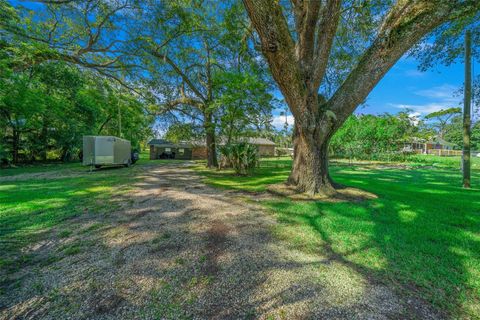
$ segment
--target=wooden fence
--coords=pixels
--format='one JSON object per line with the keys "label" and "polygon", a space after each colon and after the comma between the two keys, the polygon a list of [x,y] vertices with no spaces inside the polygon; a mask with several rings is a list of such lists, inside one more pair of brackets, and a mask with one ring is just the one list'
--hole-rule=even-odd
{"label": "wooden fence", "polygon": [[429,149],[428,151],[427,149],[427,154],[435,155],[440,156],[460,156],[462,155],[462,151],[460,150],[456,150],[438,149]]}

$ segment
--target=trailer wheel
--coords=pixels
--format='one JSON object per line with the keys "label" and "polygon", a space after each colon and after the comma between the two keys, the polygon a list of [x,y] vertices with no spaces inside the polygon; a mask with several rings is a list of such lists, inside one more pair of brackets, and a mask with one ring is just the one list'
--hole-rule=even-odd
{"label": "trailer wheel", "polygon": [[125,167],[130,167],[131,165],[131,159],[128,159],[127,164],[125,164]]}
{"label": "trailer wheel", "polygon": [[101,165],[95,165],[96,170],[97,169],[100,169],[101,167]]}

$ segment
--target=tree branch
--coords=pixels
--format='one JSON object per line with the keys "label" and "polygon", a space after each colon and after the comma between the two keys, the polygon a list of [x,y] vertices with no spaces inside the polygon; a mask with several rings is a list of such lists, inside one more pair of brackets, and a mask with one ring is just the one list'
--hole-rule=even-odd
{"label": "tree branch", "polygon": [[174,61],[165,54],[159,53],[158,51],[154,50],[149,52],[156,57],[163,60],[168,63],[187,85],[195,94],[198,98],[204,101],[206,101],[207,100],[200,91],[193,83],[189,78],[177,65]]}
{"label": "tree branch", "polygon": [[261,0],[243,0],[247,12],[261,40],[263,54],[266,58],[269,64],[273,77],[278,84],[282,93],[290,107],[294,116],[299,116],[302,112],[301,107],[294,102],[301,100],[305,89],[302,73],[297,62],[296,55],[295,44],[291,35],[280,5],[277,1]]}
{"label": "tree branch", "polygon": [[304,71],[310,69],[310,65],[313,58],[315,43],[315,34],[321,6],[321,1],[307,1],[296,4],[294,8],[295,12],[295,17],[298,40],[296,47],[297,57],[303,67]]}
{"label": "tree branch", "polygon": [[317,37],[317,44],[315,50],[314,66],[312,84],[312,90],[317,92],[320,85],[325,75],[328,63],[328,59],[330,55],[331,49],[336,32],[340,16],[341,0],[329,0],[326,5],[322,10]]}
{"label": "tree branch", "polygon": [[176,106],[181,105],[189,105],[197,108],[201,108],[204,104],[203,101],[201,101],[188,97],[185,96],[171,101],[166,102],[164,105],[167,109],[163,110],[165,112],[174,109]]}
{"label": "tree branch", "polygon": [[437,0],[421,0],[417,1],[400,1],[392,8],[382,24],[377,37],[341,86],[327,104],[327,108],[334,112],[338,120],[335,125],[339,128],[358,105],[364,101],[370,92],[394,64],[416,43],[435,28],[445,22],[473,12],[480,10],[480,2],[475,0],[461,1],[456,2]]}

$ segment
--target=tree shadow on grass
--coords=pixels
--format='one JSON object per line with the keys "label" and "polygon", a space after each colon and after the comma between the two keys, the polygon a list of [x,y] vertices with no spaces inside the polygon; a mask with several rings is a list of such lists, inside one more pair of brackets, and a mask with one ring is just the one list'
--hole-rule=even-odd
{"label": "tree shadow on grass", "polygon": [[[479,274],[480,256],[480,216],[479,189],[465,190],[455,186],[459,177],[458,172],[435,170],[431,171],[423,170],[408,171],[402,170],[385,170],[379,171],[350,168],[334,168],[334,176],[339,182],[365,189],[378,195],[379,199],[357,204],[342,204],[279,202],[272,202],[267,205],[275,211],[287,230],[292,227],[304,227],[305,232],[310,232],[320,239],[319,247],[322,252],[368,278],[372,276],[385,283],[394,284],[400,292],[423,298],[456,317],[479,317],[480,289],[475,276]],[[302,250],[314,250],[310,244],[299,242],[298,247]]]}

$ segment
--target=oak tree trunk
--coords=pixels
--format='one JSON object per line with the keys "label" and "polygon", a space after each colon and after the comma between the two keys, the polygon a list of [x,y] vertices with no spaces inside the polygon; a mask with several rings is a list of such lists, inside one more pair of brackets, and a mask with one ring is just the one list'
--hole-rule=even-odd
{"label": "oak tree trunk", "polygon": [[328,147],[330,139],[335,131],[334,126],[328,125],[322,127],[330,129],[318,130],[323,126],[319,123],[316,124],[316,129],[310,130],[308,126],[298,121],[295,125],[293,138],[294,150],[294,156],[292,170],[287,181],[288,184],[295,186],[298,191],[313,195],[314,194],[323,194],[329,196],[335,194],[335,188],[329,174],[328,161]]}
{"label": "oak tree trunk", "polygon": [[332,195],[335,193],[335,189],[330,178],[328,168],[328,141],[318,144],[314,144],[304,143],[303,141],[295,144],[292,170],[288,179],[288,184],[294,185],[299,191],[311,194],[319,194]]}

